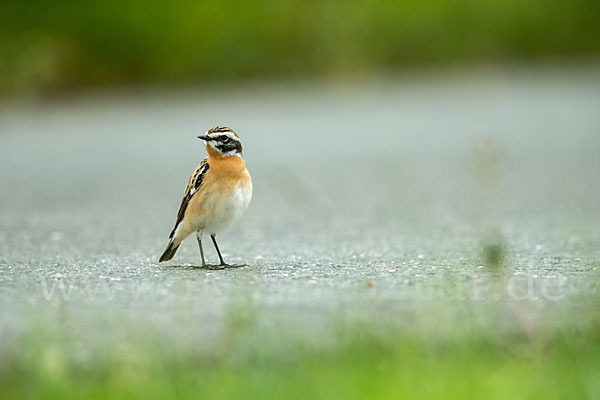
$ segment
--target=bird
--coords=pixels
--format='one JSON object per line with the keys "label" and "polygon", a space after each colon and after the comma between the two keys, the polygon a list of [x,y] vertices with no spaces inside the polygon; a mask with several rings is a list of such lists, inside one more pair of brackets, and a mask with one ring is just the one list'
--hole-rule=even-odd
{"label": "bird", "polygon": [[[226,229],[246,211],[252,198],[252,181],[242,156],[242,145],[238,135],[231,128],[224,126],[215,126],[202,135],[197,137],[204,141],[208,156],[201,161],[189,179],[178,211],[175,225],[169,236],[169,243],[160,258],[159,263],[171,260],[177,251],[183,240],[195,232],[199,247],[203,268],[223,268],[229,266],[224,261],[216,240],[216,235]],[[211,238],[220,262],[219,266],[210,266],[206,264],[202,242],[202,234],[208,234]]]}

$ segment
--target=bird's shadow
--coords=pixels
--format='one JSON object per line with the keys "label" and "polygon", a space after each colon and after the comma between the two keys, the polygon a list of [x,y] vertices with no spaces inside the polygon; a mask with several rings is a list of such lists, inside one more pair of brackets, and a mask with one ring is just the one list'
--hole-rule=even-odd
{"label": "bird's shadow", "polygon": [[196,270],[215,271],[219,271],[231,269],[236,269],[250,266],[247,264],[234,264],[230,265],[224,265],[226,266],[216,265],[199,266],[189,265],[174,265],[168,266],[171,268],[180,268],[186,270]]}

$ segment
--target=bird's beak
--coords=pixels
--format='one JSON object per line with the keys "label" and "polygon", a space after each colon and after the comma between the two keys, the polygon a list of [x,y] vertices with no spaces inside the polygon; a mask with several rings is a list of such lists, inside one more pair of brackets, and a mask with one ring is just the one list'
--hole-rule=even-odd
{"label": "bird's beak", "polygon": [[210,141],[211,139],[210,137],[206,135],[201,135],[203,136],[198,136],[199,139],[201,139],[205,141]]}

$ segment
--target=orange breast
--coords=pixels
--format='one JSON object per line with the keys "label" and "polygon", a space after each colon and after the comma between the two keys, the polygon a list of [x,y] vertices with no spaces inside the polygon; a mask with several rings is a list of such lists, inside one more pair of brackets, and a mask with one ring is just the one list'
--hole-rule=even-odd
{"label": "orange breast", "polygon": [[251,178],[245,166],[245,162],[241,157],[235,156],[222,157],[217,151],[209,152],[209,156],[208,161],[209,167],[199,191],[191,199],[186,212],[185,218],[193,225],[195,221],[203,218],[214,210],[211,209],[217,206],[220,198],[224,201],[229,198],[234,191],[241,186],[251,186]]}

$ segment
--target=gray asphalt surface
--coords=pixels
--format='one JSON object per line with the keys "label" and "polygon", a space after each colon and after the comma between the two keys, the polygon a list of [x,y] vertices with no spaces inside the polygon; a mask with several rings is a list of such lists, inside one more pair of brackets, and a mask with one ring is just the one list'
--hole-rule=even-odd
{"label": "gray asphalt surface", "polygon": [[[6,346],[35,331],[68,332],[85,351],[149,333],[185,349],[215,350],[241,316],[261,340],[285,337],[312,342],[335,342],[341,326],[369,325],[385,331],[392,328],[432,335],[446,335],[498,325],[498,303],[515,305],[517,318],[507,318],[504,329],[538,329],[577,323],[576,312],[589,312],[597,288],[600,252],[600,68],[483,71],[384,79],[353,85],[255,85],[229,89],[201,88],[184,91],[152,90],[70,98],[27,105],[4,105],[0,114],[0,343]],[[239,133],[254,184],[254,197],[247,214],[218,240],[227,261],[249,266],[218,271],[202,270],[195,238],[188,239],[170,264],[157,264],[173,224],[186,181],[205,152],[196,136],[215,124],[229,125]],[[498,267],[487,263],[485,249],[502,248],[506,255]],[[217,261],[209,241],[205,242],[209,260]]]}

